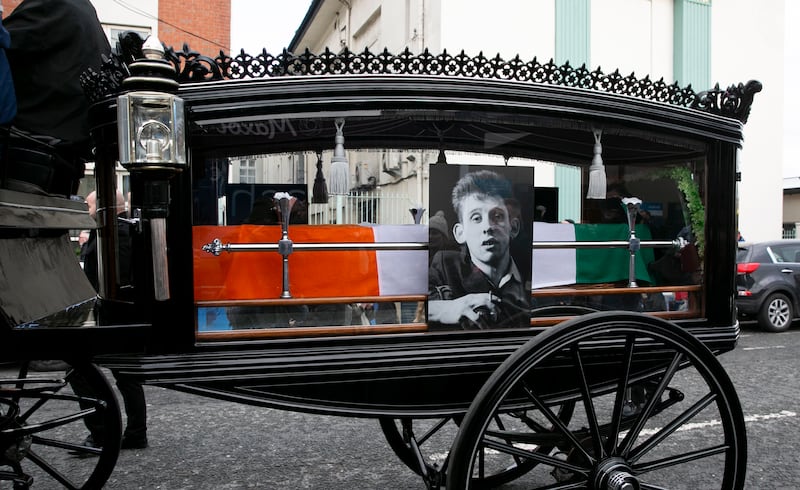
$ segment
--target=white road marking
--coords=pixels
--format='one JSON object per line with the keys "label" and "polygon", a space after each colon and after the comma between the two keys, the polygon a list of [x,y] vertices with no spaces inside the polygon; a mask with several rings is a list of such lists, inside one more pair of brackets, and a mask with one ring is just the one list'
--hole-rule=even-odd
{"label": "white road marking", "polygon": [[[776,413],[748,415],[744,417],[746,423],[758,422],[770,420],[797,416],[796,412],[785,410]],[[707,428],[722,425],[721,421],[716,419],[707,421],[684,424],[675,431],[680,432],[691,430]],[[662,429],[660,428],[642,430],[640,436],[649,436],[656,433]]]}
{"label": "white road marking", "polygon": [[[746,423],[752,423],[792,417],[796,417],[798,413],[786,410],[779,411],[781,412],[766,414],[757,414],[745,416],[744,419]],[[708,428],[722,425],[721,421],[716,419],[707,421],[685,424],[678,428],[675,432],[680,432]],[[428,459],[433,462],[442,463],[447,457],[449,453],[433,453],[428,455]],[[642,430],[639,437],[648,437],[659,432],[663,428],[654,428]],[[515,444],[515,446],[521,449],[531,450],[535,450],[538,446],[530,444]],[[495,454],[500,454],[498,451],[490,449],[485,451],[486,455]],[[620,432],[620,438],[624,438],[627,432]]]}
{"label": "white road marking", "polygon": [[754,422],[779,418],[792,417],[798,416],[796,412],[788,411],[789,410],[784,410],[778,413],[759,415],[744,416],[745,422]]}
{"label": "white road marking", "polygon": [[786,347],[782,345],[778,345],[776,346],[771,346],[751,347],[745,347],[741,349],[745,351],[758,350],[781,349],[786,348]]}

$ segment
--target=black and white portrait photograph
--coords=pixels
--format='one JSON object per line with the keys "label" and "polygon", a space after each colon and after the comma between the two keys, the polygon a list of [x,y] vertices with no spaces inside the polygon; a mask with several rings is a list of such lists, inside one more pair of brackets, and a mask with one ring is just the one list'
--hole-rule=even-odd
{"label": "black and white portrait photograph", "polygon": [[431,215],[429,229],[429,276],[428,321],[431,328],[454,329],[481,329],[527,327],[530,323],[531,241],[533,169],[525,167],[439,165],[431,166]]}

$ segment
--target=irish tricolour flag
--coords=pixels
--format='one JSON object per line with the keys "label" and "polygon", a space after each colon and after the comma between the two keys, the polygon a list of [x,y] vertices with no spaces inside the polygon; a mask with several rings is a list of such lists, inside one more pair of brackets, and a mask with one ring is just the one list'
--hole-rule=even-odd
{"label": "irish tricolour flag", "polygon": [[[322,298],[415,295],[427,294],[427,251],[296,251],[289,256],[289,274],[290,292],[294,298]],[[193,226],[194,280],[195,301],[236,301],[280,298],[282,290],[282,256],[273,251],[261,252],[223,252],[217,257],[201,250],[203,246],[218,237],[223,244],[277,243],[281,236],[281,226],[239,225],[235,226]],[[428,227],[421,225],[290,225],[289,236],[295,243],[369,243],[396,242],[425,243],[428,239]]]}
{"label": "irish tricolour flag", "polygon": [[[630,232],[627,224],[560,224],[535,222],[533,229],[534,249],[532,253],[532,284],[534,289],[575,284],[591,284],[610,283],[628,279],[630,254],[627,248],[597,249],[593,248],[535,249],[535,242],[564,242],[628,240]],[[647,270],[647,264],[653,261],[653,250],[641,248],[636,255],[635,269],[637,281],[652,282]],[[637,224],[636,233],[638,238],[644,240],[651,239],[649,228]]]}

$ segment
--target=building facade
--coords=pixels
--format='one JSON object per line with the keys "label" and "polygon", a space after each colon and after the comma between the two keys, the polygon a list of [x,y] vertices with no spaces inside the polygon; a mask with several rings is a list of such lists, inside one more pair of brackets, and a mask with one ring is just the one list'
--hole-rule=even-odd
{"label": "building facade", "polygon": [[[230,0],[204,0],[203,2],[190,0],[91,0],[113,49],[121,33],[128,31],[138,32],[144,39],[151,34],[156,34],[164,44],[179,49],[187,42],[193,51],[213,57],[221,51],[230,52]],[[88,163],[87,168],[87,178],[82,181],[79,193],[85,196],[95,188],[93,163]],[[23,0],[1,0],[4,17],[12,13]],[[120,165],[118,169],[119,187],[127,194],[129,187],[127,173]]]}
{"label": "building facade", "polygon": [[[186,42],[192,50],[211,57],[217,56],[220,50],[230,53],[231,8],[228,0],[91,0],[113,47],[120,33],[131,30],[143,35],[156,34],[165,45],[180,49]],[[23,0],[0,0],[4,10],[4,16],[8,16]]]}
{"label": "building facade", "polygon": [[741,0],[542,0],[534,2],[518,0],[413,0],[395,1],[373,0],[314,0],[289,49],[297,53],[307,48],[314,52],[343,49],[399,52],[408,47],[412,52],[431,51],[491,56],[552,59],[557,63],[585,64],[590,70],[599,67],[607,73],[618,69],[622,73],[691,86],[697,93],[719,83],[722,87],[756,78],[765,85],[758,96],[745,131],[745,145],[740,155],[739,214],[740,229],[751,241],[779,238],[782,232],[782,179],[785,174],[800,175],[792,158],[800,128],[794,98],[789,97],[787,88],[796,67],[800,45],[793,41],[795,20],[800,20],[800,7],[788,0],[768,0],[760,2]]}

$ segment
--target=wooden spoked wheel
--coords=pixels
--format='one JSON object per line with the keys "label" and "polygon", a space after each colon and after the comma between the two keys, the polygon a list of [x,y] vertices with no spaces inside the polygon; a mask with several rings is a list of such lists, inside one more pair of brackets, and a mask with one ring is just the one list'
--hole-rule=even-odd
{"label": "wooden spoked wheel", "polygon": [[[433,488],[444,484],[449,460],[449,452],[456,434],[460,427],[463,416],[455,416],[432,419],[403,419],[381,418],[380,424],[385,437],[390,446],[401,461],[418,474]],[[553,450],[551,434],[553,429],[546,419],[537,420],[538,412],[522,405],[512,412],[497,414],[491,422],[491,426],[498,430],[507,430],[513,427],[525,426],[529,432],[547,434],[537,441],[534,436],[527,446],[530,450],[546,454]],[[514,480],[536,466],[538,461],[509,455],[504,458],[498,458],[493,469],[478,475],[473,482],[473,488],[492,488]],[[573,402],[563,404],[555,409],[557,416],[562,423],[568,423],[573,411]]]}
{"label": "wooden spoked wheel", "polygon": [[[447,489],[477,488],[476,481],[501,458],[513,457],[537,462],[537,466],[518,479],[525,488],[569,489],[644,489],[685,488],[689,480],[693,488],[742,489],[744,480],[746,457],[746,438],[742,411],[732,383],[714,354],[693,336],[671,322],[640,314],[618,312],[592,314],[570,320],[532,339],[503,363],[483,386],[463,420],[453,446],[447,477]],[[528,431],[524,427],[496,429],[492,420],[522,403],[535,407],[554,429],[548,434]],[[567,398],[575,400],[575,412],[568,423],[562,423],[554,409]],[[540,440],[547,434],[554,449],[549,455],[528,447],[531,440]],[[701,437],[691,437],[692,430],[703,430]]]}
{"label": "wooden spoked wheel", "polygon": [[[14,489],[40,488],[101,489],[114,469],[119,454],[122,429],[120,410],[112,388],[98,367],[87,362],[71,363],[66,371],[48,372],[31,374],[28,369],[28,362],[22,362],[17,378],[0,379],[0,482],[11,482]],[[102,428],[102,447],[89,447],[83,444],[89,433],[86,424]]]}

